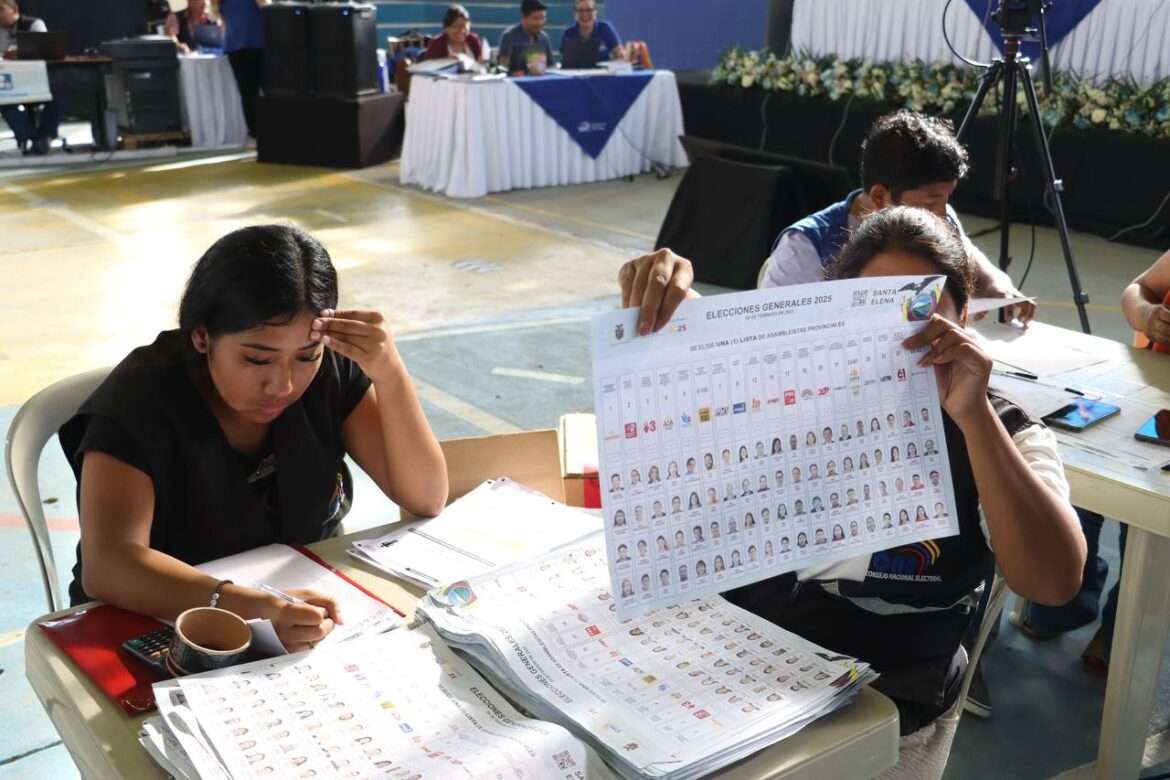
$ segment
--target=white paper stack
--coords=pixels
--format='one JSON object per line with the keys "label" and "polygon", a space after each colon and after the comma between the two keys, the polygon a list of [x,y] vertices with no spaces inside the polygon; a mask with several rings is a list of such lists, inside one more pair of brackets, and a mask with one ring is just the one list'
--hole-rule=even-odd
{"label": "white paper stack", "polygon": [[353,542],[349,554],[386,572],[429,589],[479,575],[498,567],[553,550],[581,539],[602,527],[599,516],[563,505],[505,478],[487,481],[451,504],[437,517],[405,526],[378,538]]}
{"label": "white paper stack", "polygon": [[[195,568],[212,576],[259,588],[268,588],[278,592],[300,589],[308,589],[330,597],[337,603],[342,622],[318,645],[324,647],[334,643],[390,631],[403,624],[403,616],[303,549],[281,544],[273,544],[202,564]],[[253,634],[253,650],[263,655],[280,655],[286,652],[269,620],[248,620]]]}
{"label": "white paper stack", "polygon": [[145,722],[139,740],[164,769],[177,777],[207,780],[229,778],[515,777],[572,780],[613,777],[594,751],[557,725],[526,718],[425,627],[346,642],[326,652],[286,656],[154,685],[160,716]]}
{"label": "white paper stack", "polygon": [[619,622],[609,586],[604,537],[598,534],[548,555],[435,591],[422,600],[416,613],[433,623],[442,639],[469,658],[494,686],[536,717],[562,725],[596,749],[622,776],[683,779],[704,776],[767,747],[849,702],[876,675],[865,663],[831,653],[717,597],[661,609],[633,621]]}

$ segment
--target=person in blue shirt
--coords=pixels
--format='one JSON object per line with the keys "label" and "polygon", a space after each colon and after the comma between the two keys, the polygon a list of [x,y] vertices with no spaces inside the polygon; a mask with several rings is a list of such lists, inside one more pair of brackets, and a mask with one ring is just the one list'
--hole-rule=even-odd
{"label": "person in blue shirt", "polygon": [[[905,109],[881,116],[870,129],[862,147],[861,177],[862,188],[849,194],[847,198],[801,220],[781,231],[760,280],[762,288],[821,281],[852,231],[866,215],[898,204],[927,209],[948,222],[959,234],[971,260],[976,294],[985,297],[1022,297],[1008,276],[989,261],[966,235],[949,199],[968,170],[968,153],[955,136],[948,121]],[[1007,308],[1008,316],[1026,323],[1034,317],[1035,304],[1023,302]]]}
{"label": "person in blue shirt", "polygon": [[216,0],[216,6],[224,22],[224,49],[228,56],[240,93],[243,111],[249,135],[255,138],[255,104],[260,93],[264,69],[264,25],[261,9],[272,0]]}
{"label": "person in blue shirt", "polygon": [[547,20],[547,6],[540,0],[524,0],[521,4],[521,21],[503,33],[500,40],[498,56],[499,63],[510,75],[540,75],[550,68],[553,60],[551,40],[544,31]]}
{"label": "person in blue shirt", "polygon": [[[624,59],[624,52],[619,35],[611,23],[597,19],[597,9],[595,0],[577,0],[575,7],[576,23],[565,30],[560,43],[563,65],[570,68],[579,67],[593,67],[599,62],[611,59]],[[578,40],[580,45],[569,43]]]}

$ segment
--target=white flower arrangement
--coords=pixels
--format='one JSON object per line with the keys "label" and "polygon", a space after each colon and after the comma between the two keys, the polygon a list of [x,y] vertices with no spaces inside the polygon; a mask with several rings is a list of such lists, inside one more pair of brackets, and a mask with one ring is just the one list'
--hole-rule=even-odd
{"label": "white flower arrangement", "polygon": [[[711,75],[710,83],[788,93],[804,97],[825,97],[834,101],[853,98],[930,113],[954,114],[965,109],[977,90],[979,73],[973,69],[947,64],[927,64],[920,61],[875,63],[798,53],[783,57],[764,51],[747,51],[735,47],[725,53]],[[1170,138],[1170,78],[1142,86],[1131,80],[1115,79],[1096,84],[1069,73],[1056,72],[1053,79],[1053,92],[1040,96],[1041,119],[1049,128],[1107,128],[1159,138]],[[999,103],[990,95],[981,108],[981,116],[997,113]],[[1029,109],[1022,90],[1015,96],[1021,112]]]}

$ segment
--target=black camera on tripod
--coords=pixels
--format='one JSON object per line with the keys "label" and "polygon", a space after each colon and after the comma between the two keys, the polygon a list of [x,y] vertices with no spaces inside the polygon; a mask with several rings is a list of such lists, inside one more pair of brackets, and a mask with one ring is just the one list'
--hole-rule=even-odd
{"label": "black camera on tripod", "polygon": [[1001,0],[1000,6],[991,14],[991,18],[999,25],[1004,37],[1021,37],[1038,34],[1039,29],[1036,25],[1038,20],[1042,23],[1043,15],[1050,3],[1046,0]]}

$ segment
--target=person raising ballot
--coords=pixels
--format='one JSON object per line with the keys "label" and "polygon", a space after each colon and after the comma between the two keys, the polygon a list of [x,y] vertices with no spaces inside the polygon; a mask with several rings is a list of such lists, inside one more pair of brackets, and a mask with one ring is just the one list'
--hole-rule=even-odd
{"label": "person raising ballot", "polygon": [[528,75],[542,75],[553,65],[553,56],[551,40],[544,31],[547,20],[547,6],[540,0],[524,0],[521,4],[521,22],[507,29],[501,36],[498,53],[498,60],[501,67],[511,75],[519,76]]}
{"label": "person raising ballot", "polygon": [[342,456],[349,454],[389,498],[414,514],[433,517],[445,505],[448,488],[444,456],[424,416],[406,368],[379,312],[338,310],[338,277],[327,251],[315,238],[294,227],[270,225],[241,228],[217,240],[196,263],[180,302],[178,329],[161,332],[153,343],[130,352],[60,431],[61,445],[77,477],[81,537],[69,592],[72,605],[94,599],[169,621],[188,608],[216,604],[247,619],[267,617],[290,652],[309,648],[345,618],[331,599],[310,591],[294,591],[303,604],[203,574],[192,566],[271,543],[308,544],[335,534],[352,501],[353,483]]}
{"label": "person raising ballot", "polygon": [[[835,278],[942,275],[946,289],[922,330],[904,342],[907,350],[922,350],[919,365],[933,367],[942,408],[958,516],[959,535],[932,540],[940,553],[927,561],[914,549],[898,547],[762,581],[725,594],[731,601],[821,646],[869,662],[881,675],[874,685],[897,704],[902,734],[900,764],[881,778],[941,778],[957,722],[957,702],[967,658],[961,642],[972,623],[988,579],[997,567],[1011,589],[1024,598],[1047,605],[1062,605],[1078,592],[1087,545],[1072,505],[1054,434],[1007,400],[988,394],[992,360],[965,326],[971,286],[971,260],[953,226],[924,209],[892,206],[865,217],[842,248],[831,270]],[[626,262],[620,273],[623,306],[639,306],[639,333],[661,329],[684,298],[692,295],[690,262],[665,251]],[[889,576],[912,569],[920,576],[909,578]]]}

